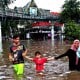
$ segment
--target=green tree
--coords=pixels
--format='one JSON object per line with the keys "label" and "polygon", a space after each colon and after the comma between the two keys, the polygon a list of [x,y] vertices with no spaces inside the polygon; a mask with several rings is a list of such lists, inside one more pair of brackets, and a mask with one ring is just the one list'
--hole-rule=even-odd
{"label": "green tree", "polygon": [[[2,35],[6,35],[9,34],[9,22],[11,21],[7,20],[6,16],[4,19],[3,17],[3,15],[1,20],[2,28]],[[7,6],[15,1],[16,0],[0,0],[0,9],[2,9],[3,13],[4,15],[5,13],[5,9],[9,7]]]}
{"label": "green tree", "polygon": [[10,4],[14,2],[16,0],[0,0],[0,7],[3,8],[8,7],[8,4]]}
{"label": "green tree", "polygon": [[65,2],[63,6],[62,6],[61,19],[62,22],[67,22],[69,20],[73,20],[77,22],[79,21],[80,17],[80,1],[76,0],[65,0]]}
{"label": "green tree", "polygon": [[78,39],[80,39],[80,24],[75,23],[77,22],[72,21],[68,21],[65,25],[65,35],[68,39],[72,40],[71,39],[73,40],[77,38]]}

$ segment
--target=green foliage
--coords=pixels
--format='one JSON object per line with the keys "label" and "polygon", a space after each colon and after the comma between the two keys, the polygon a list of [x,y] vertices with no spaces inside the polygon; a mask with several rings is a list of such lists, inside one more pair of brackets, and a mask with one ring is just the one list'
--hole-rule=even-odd
{"label": "green foliage", "polygon": [[12,3],[16,0],[0,0],[0,7],[3,8],[7,7],[9,3],[10,4]]}
{"label": "green foliage", "polygon": [[6,18],[3,22],[2,20],[2,35],[6,36],[4,35],[10,35],[10,26],[12,29],[14,34],[15,32],[16,34],[17,26],[18,22],[16,21],[10,20],[6,20]]}
{"label": "green foliage", "polygon": [[80,24],[78,24],[73,21],[68,21],[65,25],[65,36],[69,38],[70,39],[76,39],[76,38],[80,39]]}
{"label": "green foliage", "polygon": [[61,17],[61,21],[63,22],[67,22],[69,20],[75,20],[73,21],[78,22],[80,18],[80,1],[74,0],[66,0],[62,8]]}

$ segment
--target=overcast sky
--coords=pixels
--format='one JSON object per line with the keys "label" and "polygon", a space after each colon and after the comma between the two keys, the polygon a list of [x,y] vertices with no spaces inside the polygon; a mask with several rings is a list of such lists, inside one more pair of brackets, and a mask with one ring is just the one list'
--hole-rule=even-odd
{"label": "overcast sky", "polygon": [[[63,5],[65,0],[34,0],[38,7],[39,8],[48,9],[54,12],[60,12],[61,10],[62,5]],[[23,7],[24,6],[30,1],[32,0],[17,0],[12,4],[8,6],[13,9],[15,6],[19,7]]]}

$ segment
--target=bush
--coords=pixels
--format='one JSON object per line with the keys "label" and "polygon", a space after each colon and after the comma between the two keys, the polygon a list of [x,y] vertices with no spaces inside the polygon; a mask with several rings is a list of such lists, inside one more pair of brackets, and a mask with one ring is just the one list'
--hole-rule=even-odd
{"label": "bush", "polygon": [[73,21],[68,21],[65,25],[65,37],[69,37],[68,38],[73,40],[76,39],[80,39],[80,24],[78,24]]}

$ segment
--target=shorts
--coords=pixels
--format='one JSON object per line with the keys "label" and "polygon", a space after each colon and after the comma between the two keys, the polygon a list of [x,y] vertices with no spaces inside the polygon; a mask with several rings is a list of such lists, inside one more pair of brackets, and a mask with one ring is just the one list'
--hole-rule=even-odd
{"label": "shorts", "polygon": [[24,63],[19,63],[21,64],[15,64],[14,63],[13,68],[17,75],[21,74],[21,76],[24,72]]}

